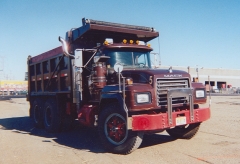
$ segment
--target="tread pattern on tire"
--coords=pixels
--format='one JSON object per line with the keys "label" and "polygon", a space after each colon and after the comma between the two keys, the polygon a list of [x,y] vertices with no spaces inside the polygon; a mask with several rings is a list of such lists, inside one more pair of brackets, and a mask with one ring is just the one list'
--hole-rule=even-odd
{"label": "tread pattern on tire", "polygon": [[137,149],[138,149],[142,142],[143,137],[143,133],[139,134],[137,137],[136,135],[135,143],[133,143],[132,147],[128,150],[130,151],[128,151],[123,154],[129,154]]}
{"label": "tread pattern on tire", "polygon": [[[52,99],[48,100],[47,100],[44,105],[44,123],[46,131],[52,133],[59,132],[61,129],[61,115],[56,103],[56,100]],[[51,111],[53,118],[52,116],[52,121],[50,126],[47,125],[46,118],[46,108],[49,107]]]}
{"label": "tread pattern on tire", "polygon": [[[34,126],[38,128],[43,128],[44,126],[43,117],[42,104],[40,99],[35,99],[34,101],[33,99],[32,108],[31,110],[30,108],[32,114],[30,115],[32,115],[32,119],[34,123]],[[37,114],[39,118],[36,122],[35,117],[36,113],[35,109],[35,106],[38,106],[39,110],[38,108],[38,112]]]}

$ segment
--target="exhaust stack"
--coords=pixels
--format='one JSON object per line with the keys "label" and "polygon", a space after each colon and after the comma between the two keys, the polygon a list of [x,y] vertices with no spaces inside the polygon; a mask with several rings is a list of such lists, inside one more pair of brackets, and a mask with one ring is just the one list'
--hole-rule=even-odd
{"label": "exhaust stack", "polygon": [[68,47],[67,43],[63,38],[59,36],[59,40],[62,44],[63,51],[65,55],[65,56],[69,57],[73,57],[74,59],[74,55],[71,55],[68,51]]}

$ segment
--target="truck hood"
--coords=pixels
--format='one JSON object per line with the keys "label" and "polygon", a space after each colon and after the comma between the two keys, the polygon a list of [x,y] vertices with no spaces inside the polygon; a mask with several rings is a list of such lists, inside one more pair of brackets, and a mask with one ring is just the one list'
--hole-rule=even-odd
{"label": "truck hood", "polygon": [[157,78],[190,78],[189,72],[188,74],[186,71],[178,70],[172,70],[172,72],[169,71],[169,69],[130,69],[132,70],[128,69],[124,69],[122,73],[125,74],[141,74],[145,75],[144,74],[149,77],[149,76],[153,76]]}

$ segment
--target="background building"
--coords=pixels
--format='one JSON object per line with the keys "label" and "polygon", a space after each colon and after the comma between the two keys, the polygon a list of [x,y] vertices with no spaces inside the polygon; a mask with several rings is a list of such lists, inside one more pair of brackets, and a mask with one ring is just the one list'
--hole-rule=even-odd
{"label": "background building", "polygon": [[[209,82],[207,81],[210,81],[210,84],[213,90],[220,89],[218,90],[223,90],[228,88],[235,89],[240,88],[240,70],[235,69],[231,69],[213,68],[206,68],[200,67],[202,68],[194,67],[188,67],[176,66],[172,66],[173,70],[175,69],[178,70],[183,70],[190,73],[193,81],[194,78],[200,82],[206,85],[208,85]],[[169,69],[170,66],[160,66],[160,68]]]}
{"label": "background building", "polygon": [[0,95],[4,95],[17,94],[25,94],[27,90],[28,86],[27,81],[23,81],[9,80],[0,80]]}

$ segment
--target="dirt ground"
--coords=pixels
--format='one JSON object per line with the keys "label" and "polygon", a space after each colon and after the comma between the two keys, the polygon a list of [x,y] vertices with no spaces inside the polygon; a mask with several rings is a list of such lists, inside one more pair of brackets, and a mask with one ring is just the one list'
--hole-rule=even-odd
{"label": "dirt ground", "polygon": [[29,104],[24,99],[20,98],[7,101],[0,101],[0,163],[16,164],[20,163],[23,164],[43,164],[47,163],[52,164],[63,164],[67,163],[72,164],[76,163],[81,164],[110,164],[114,163],[135,164],[143,164],[141,163],[152,164],[160,163],[167,164],[173,164],[177,163],[182,164],[202,164],[206,163],[211,164],[217,164],[221,163],[232,164],[240,163],[240,96],[213,96],[211,102],[211,119],[201,124],[200,130],[195,137],[190,140],[175,140],[164,132],[162,133],[144,136],[143,142],[139,149],[128,155],[118,155],[105,152],[100,143],[95,129],[85,129],[78,127],[69,132],[54,134],[46,133],[44,129],[35,129],[28,115]]}

